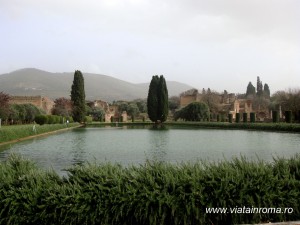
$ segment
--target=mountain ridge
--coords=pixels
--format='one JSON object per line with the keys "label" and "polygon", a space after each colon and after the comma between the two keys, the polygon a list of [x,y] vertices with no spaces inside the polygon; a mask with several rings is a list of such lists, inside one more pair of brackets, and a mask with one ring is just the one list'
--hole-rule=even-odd
{"label": "mountain ridge", "polygon": [[[13,95],[29,96],[38,95],[46,96],[53,99],[60,97],[70,97],[70,93],[74,72],[56,72],[54,73],[34,68],[23,68],[9,73],[0,74],[0,91]],[[89,100],[101,99],[110,102],[120,100],[128,100],[128,101],[140,98],[147,98],[149,83],[138,83],[136,84],[106,75],[101,74],[89,73],[83,73],[85,81],[85,85],[86,99]],[[180,93],[194,87],[189,85],[175,81],[167,81],[169,96],[179,95]]]}

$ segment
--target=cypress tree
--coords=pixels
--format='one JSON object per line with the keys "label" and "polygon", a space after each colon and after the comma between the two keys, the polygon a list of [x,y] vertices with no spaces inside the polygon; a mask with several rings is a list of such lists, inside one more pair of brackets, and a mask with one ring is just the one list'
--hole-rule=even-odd
{"label": "cypress tree", "polygon": [[279,112],[275,110],[273,111],[272,112],[272,119],[273,123],[278,123],[279,121]]}
{"label": "cypress tree", "polygon": [[247,113],[245,111],[243,114],[243,122],[246,123],[248,119],[247,117],[248,117]]}
{"label": "cypress tree", "polygon": [[74,74],[73,85],[72,83],[71,92],[71,100],[73,104],[72,114],[75,122],[83,122],[85,117],[86,112],[85,103],[85,96],[84,83],[84,79],[82,74],[81,71],[77,70],[76,70]]}
{"label": "cypress tree", "polygon": [[250,122],[253,123],[255,122],[255,116],[256,116],[254,112],[251,112],[250,115]]}
{"label": "cypress tree", "polygon": [[266,98],[270,98],[270,90],[268,84],[265,83],[264,86],[264,90],[263,91],[264,95]]}
{"label": "cypress tree", "polygon": [[258,75],[257,77],[257,96],[259,96],[259,97],[263,95],[263,88],[262,81],[260,81],[260,77]]}
{"label": "cypress tree", "polygon": [[149,119],[153,122],[157,123],[158,121],[162,122],[166,121],[168,114],[168,92],[166,82],[162,74],[159,78],[160,76],[157,75],[153,76],[149,86],[149,88],[147,100],[147,107]]}
{"label": "cypress tree", "polygon": [[246,93],[246,97],[251,97],[249,96],[254,97],[256,92],[255,88],[252,84],[250,81],[247,87]]}
{"label": "cypress tree", "polygon": [[233,118],[233,114],[229,113],[228,115],[228,119],[229,123],[232,123]]}
{"label": "cypress tree", "polygon": [[160,122],[163,122],[167,120],[169,108],[168,103],[168,92],[166,83],[165,79],[162,74],[159,79],[158,92],[158,120],[160,120]]}
{"label": "cypress tree", "polygon": [[236,113],[236,123],[239,123],[240,121],[240,113]]}
{"label": "cypress tree", "polygon": [[147,108],[149,119],[153,122],[157,122],[158,118],[157,119],[158,109],[158,90],[159,78],[156,74],[155,76],[152,76],[152,79],[150,83],[149,88],[147,100]]}

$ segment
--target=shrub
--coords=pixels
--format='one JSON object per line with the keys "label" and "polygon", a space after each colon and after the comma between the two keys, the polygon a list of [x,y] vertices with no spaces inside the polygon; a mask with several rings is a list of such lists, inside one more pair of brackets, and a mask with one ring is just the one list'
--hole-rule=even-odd
{"label": "shrub", "polygon": [[65,118],[63,116],[59,116],[59,123],[62,124],[65,122]]}
{"label": "shrub", "polygon": [[232,123],[233,118],[233,114],[229,113],[228,115],[228,119],[229,123]]}
{"label": "shrub", "polygon": [[245,124],[248,120],[248,115],[245,111],[243,114],[243,121]]}
{"label": "shrub", "polygon": [[37,115],[35,118],[35,122],[40,125],[46,124],[48,121],[48,117],[45,115]]}
{"label": "shrub", "polygon": [[292,123],[292,111],[285,111],[285,119],[286,123]]}
{"label": "shrub", "polygon": [[47,123],[50,124],[54,124],[55,123],[55,119],[53,115],[47,115],[48,120]]}
{"label": "shrub", "polygon": [[272,119],[274,123],[278,123],[279,121],[279,112],[275,110],[273,111],[272,112]]}
{"label": "shrub", "polygon": [[240,123],[240,113],[236,113],[236,123]]}
{"label": "shrub", "polygon": [[225,122],[226,121],[225,116],[225,114],[220,114],[220,120],[221,122]]}
{"label": "shrub", "polygon": [[84,121],[86,123],[91,123],[93,119],[91,116],[85,116]]}
{"label": "shrub", "polygon": [[188,105],[180,110],[176,112],[175,111],[174,118],[175,120],[182,119],[186,121],[207,121],[207,117],[208,119],[210,115],[208,106],[207,105],[207,104],[200,102],[193,102]]}
{"label": "shrub", "polygon": [[69,121],[69,123],[73,123],[74,122],[73,117],[69,116],[67,118],[66,116],[66,121]]}
{"label": "shrub", "polygon": [[[19,157],[11,157],[6,161],[0,163],[0,178],[1,182],[0,191],[0,224],[123,224],[146,225],[166,224],[183,225],[206,224],[251,224],[263,221],[288,221],[300,219],[300,204],[298,200],[300,196],[300,155],[296,156],[290,159],[277,158],[271,163],[260,161],[250,161],[242,157],[227,161],[211,163],[204,162],[173,164],[148,161],[145,165],[124,167],[108,163],[99,165],[89,164],[68,169],[69,174],[68,178],[62,178],[51,172],[46,172],[37,168],[34,164]],[[235,208],[233,207],[244,207],[281,208],[289,207],[293,209],[293,213],[206,213],[206,207]]]}
{"label": "shrub", "polygon": [[256,113],[252,112],[250,114],[250,121],[251,123],[255,123],[256,118],[255,120],[255,114]]}

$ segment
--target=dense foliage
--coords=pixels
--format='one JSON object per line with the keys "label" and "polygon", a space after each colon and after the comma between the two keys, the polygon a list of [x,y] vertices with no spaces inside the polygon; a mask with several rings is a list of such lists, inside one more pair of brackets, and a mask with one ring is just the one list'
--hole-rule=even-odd
{"label": "dense foliage", "polygon": [[82,74],[81,71],[77,70],[76,70],[74,74],[73,85],[72,83],[71,92],[71,100],[73,105],[72,106],[72,112],[73,118],[75,122],[83,122],[86,115],[85,95],[84,83],[84,79]]}
{"label": "dense foliage", "polygon": [[10,114],[8,119],[14,124],[19,123],[17,124],[24,123],[30,123],[34,122],[36,116],[41,114],[44,113],[42,110],[34,105],[30,104],[12,104],[14,105],[10,105]]}
{"label": "dense foliage", "polygon": [[282,112],[291,110],[293,118],[299,122],[300,122],[300,90],[298,89],[291,89],[287,91],[278,91],[273,94],[271,98],[272,104],[272,110],[279,110],[279,107],[280,105]]}
{"label": "dense foliage", "polygon": [[90,115],[91,116],[93,121],[99,121],[101,122],[105,120],[105,112],[103,108],[101,107],[94,106],[92,107],[87,107],[87,115]]}
{"label": "dense foliage", "polygon": [[[300,220],[300,156],[298,155],[290,159],[276,159],[271,163],[260,161],[252,161],[242,158],[216,163],[199,162],[195,163],[175,164],[148,162],[144,165],[125,168],[119,165],[106,164],[98,165],[91,164],[69,168],[69,178],[61,178],[53,172],[45,172],[37,168],[32,162],[22,159],[18,156],[13,155],[5,162],[0,163],[0,224],[132,224],[136,225],[179,224],[185,225],[202,224],[232,224],[287,221]],[[243,207],[267,208],[271,207],[283,209],[287,207],[291,208],[293,213],[207,213],[205,208],[210,207],[232,208]]]}
{"label": "dense foliage", "polygon": [[195,103],[191,103],[185,107],[178,111],[174,114],[174,119],[176,120],[181,119],[187,121],[206,121],[209,119],[210,115],[209,109],[207,105],[205,103],[199,102],[193,102]]}
{"label": "dense foliage", "polygon": [[162,74],[161,76],[157,75],[153,76],[149,86],[149,88],[147,100],[147,105],[148,115],[151,121],[157,123],[166,121],[167,119],[169,109],[168,104],[168,92],[166,83],[165,79]]}
{"label": "dense foliage", "polygon": [[[220,110],[220,100],[219,95],[216,91],[212,91],[209,87],[207,90],[203,89],[202,92],[202,96],[201,101],[203,102],[209,107],[210,113],[218,113]],[[228,97],[227,96],[228,94],[226,90],[224,90],[224,96]]]}
{"label": "dense foliage", "polygon": [[52,109],[52,114],[62,116],[72,116],[72,101],[69,99],[62,97],[54,100],[54,105]]}
{"label": "dense foliage", "polygon": [[66,121],[73,122],[73,118],[68,116],[68,117],[59,116],[55,115],[37,115],[35,118],[35,122],[40,125],[47,124],[56,124],[60,123],[61,124],[66,123],[68,122]]}

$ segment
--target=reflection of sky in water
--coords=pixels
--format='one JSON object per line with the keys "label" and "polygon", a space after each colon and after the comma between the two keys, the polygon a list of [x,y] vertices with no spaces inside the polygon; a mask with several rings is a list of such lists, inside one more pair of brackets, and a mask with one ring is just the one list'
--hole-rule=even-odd
{"label": "reflection of sky in water", "polygon": [[106,162],[104,161],[116,162],[124,165],[133,164],[143,164],[146,159],[152,160],[173,162],[190,161],[195,161],[199,159],[216,160],[229,159],[233,157],[245,156],[251,159],[259,158],[270,161],[274,157],[278,156],[287,157],[291,156],[298,152],[300,141],[299,134],[234,130],[194,129],[134,129],[115,127],[116,128],[109,127],[105,128],[87,128],[75,129],[69,132],[38,138],[0,147],[0,160],[4,160],[12,152],[20,153],[27,158],[34,160],[38,166],[46,168],[53,168],[56,172],[75,164],[80,164],[87,161],[94,162]]}

